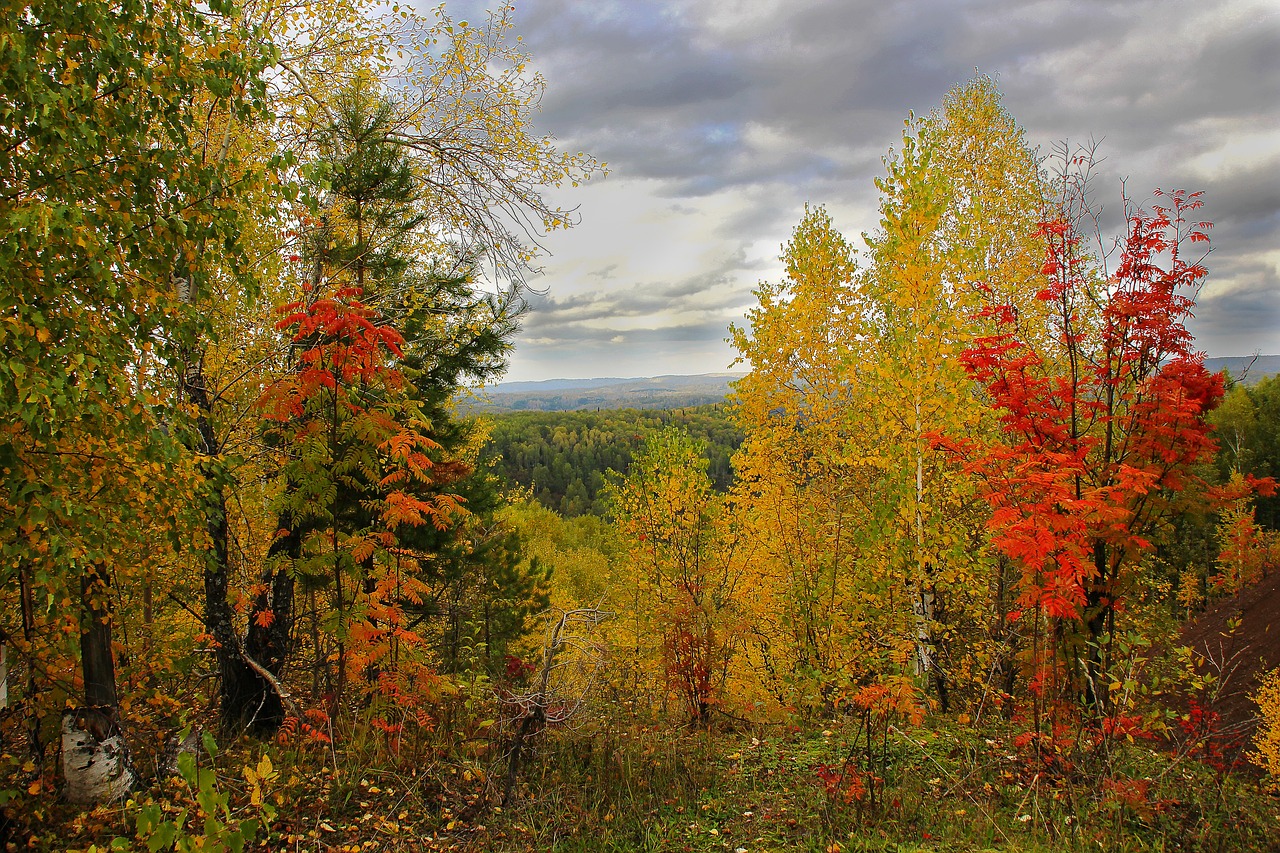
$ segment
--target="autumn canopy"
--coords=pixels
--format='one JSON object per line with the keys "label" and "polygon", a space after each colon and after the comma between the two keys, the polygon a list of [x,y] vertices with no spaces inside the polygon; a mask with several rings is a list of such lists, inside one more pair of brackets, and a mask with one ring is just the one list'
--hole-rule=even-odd
{"label": "autumn canopy", "polygon": [[[1248,760],[1277,780],[1280,698],[1275,677],[1254,686],[1262,712],[1227,726],[1216,704],[1228,666],[1178,641],[1197,611],[1264,585],[1277,563],[1274,492],[1280,392],[1210,373],[1185,326],[1208,274],[1206,197],[1174,187],[1126,197],[1116,235],[1104,235],[1092,150],[1032,148],[986,76],[958,86],[928,115],[911,115],[883,162],[878,223],[853,241],[819,203],[807,207],[783,249],[784,277],[759,283],[754,306],[727,333],[745,372],[727,403],[698,411],[582,415],[581,427],[477,416],[469,391],[503,375],[544,234],[576,223],[550,193],[603,174],[603,164],[532,129],[544,85],[515,36],[509,6],[471,23],[350,0],[190,4],[178,0],[28,2],[0,13],[0,665],[0,842],[169,850],[477,844],[484,849],[537,849],[596,833],[629,808],[637,823],[619,849],[668,849],[674,833],[729,849],[731,832],[780,847],[810,824],[826,851],[859,837],[932,839],[940,800],[1039,842],[1244,838],[1264,824],[1266,805],[1242,805]],[[1188,804],[1184,780],[1213,778],[1216,800]],[[688,818],[725,812],[712,833]]]}

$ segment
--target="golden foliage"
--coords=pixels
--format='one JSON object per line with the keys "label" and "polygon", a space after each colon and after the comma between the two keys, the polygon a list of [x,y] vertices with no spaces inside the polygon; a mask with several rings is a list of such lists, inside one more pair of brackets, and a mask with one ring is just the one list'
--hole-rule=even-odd
{"label": "golden foliage", "polygon": [[1280,669],[1270,671],[1263,679],[1262,683],[1254,697],[1259,707],[1260,724],[1254,743],[1256,750],[1250,756],[1256,764],[1267,772],[1271,789],[1280,792]]}

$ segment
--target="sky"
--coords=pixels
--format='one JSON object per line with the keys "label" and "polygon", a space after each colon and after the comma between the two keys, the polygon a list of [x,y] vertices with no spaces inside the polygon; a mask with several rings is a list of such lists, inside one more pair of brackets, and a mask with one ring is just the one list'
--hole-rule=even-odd
{"label": "sky", "polygon": [[[515,0],[515,28],[547,83],[536,130],[554,136],[562,150],[587,151],[610,167],[607,177],[549,195],[560,204],[578,207],[579,225],[550,236],[506,380],[710,373],[729,369],[735,355],[725,340],[729,323],[743,323],[759,281],[781,279],[779,254],[807,203],[824,205],[855,246],[879,224],[875,180],[908,115],[938,108],[949,89],[982,73],[995,79],[1007,109],[1044,153],[1056,143],[1098,143],[1097,200],[1118,210],[1123,190],[1142,203],[1155,188],[1205,191],[1204,217],[1214,222],[1210,272],[1190,325],[1200,347],[1213,357],[1280,353],[1280,3],[1275,0],[660,0]],[[481,2],[454,0],[446,5],[453,18],[480,19]]]}

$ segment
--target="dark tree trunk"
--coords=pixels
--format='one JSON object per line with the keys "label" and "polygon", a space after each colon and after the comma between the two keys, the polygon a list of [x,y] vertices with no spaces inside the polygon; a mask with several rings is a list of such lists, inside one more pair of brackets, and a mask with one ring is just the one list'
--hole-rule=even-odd
{"label": "dark tree trunk", "polygon": [[945,675],[937,665],[935,659],[933,671],[935,688],[938,696],[939,705],[941,712],[945,714],[949,713],[950,709],[949,688],[947,679]]}
{"label": "dark tree trunk", "polygon": [[[38,694],[37,669],[29,659],[26,666],[27,672],[27,691],[22,703],[27,725],[29,753],[38,771],[43,766],[44,752],[44,745],[41,739],[39,718],[36,707],[35,698]],[[34,648],[36,631],[34,599],[30,578],[31,564],[24,560],[19,562],[18,572],[24,643],[27,655],[31,655]]]}
{"label": "dark tree trunk", "polygon": [[110,579],[105,565],[96,561],[85,568],[81,576],[80,642],[86,706],[65,712],[62,723],[62,759],[66,798],[72,802],[88,804],[117,802],[136,786],[138,778],[131,765],[129,752],[120,723],[112,642],[112,618],[110,602]]}
{"label": "dark tree trunk", "polygon": [[994,676],[998,676],[1002,694],[1003,714],[1006,720],[1012,720],[1014,711],[1014,703],[1010,701],[1014,693],[1018,672],[1017,658],[1018,646],[1018,633],[1010,629],[1009,614],[1012,591],[1016,589],[1017,578],[1012,562],[1001,555],[997,564],[995,578],[995,600],[996,620],[990,633],[998,642]]}
{"label": "dark tree trunk", "polygon": [[228,601],[228,573],[227,550],[228,534],[223,493],[219,488],[210,499],[208,522],[213,551],[206,563],[205,580],[206,606],[205,618],[209,631],[214,637],[221,680],[221,714],[223,724],[229,728],[245,727],[258,734],[271,734],[278,728],[284,717],[282,699],[276,687],[251,666],[241,645],[235,623],[234,612]]}
{"label": "dark tree trunk", "polygon": [[191,361],[183,377],[183,393],[197,408],[197,451],[205,458],[200,467],[205,478],[204,513],[210,549],[205,558],[204,578],[206,627],[214,639],[221,684],[221,715],[223,725],[232,729],[244,727],[258,734],[272,734],[284,718],[283,699],[277,686],[255,668],[243,649],[236,629],[234,613],[228,601],[229,577],[229,531],[227,518],[224,473],[218,460],[221,448],[214,432],[210,415],[211,405],[203,373],[198,361]]}
{"label": "dark tree trunk", "polygon": [[[361,563],[363,575],[362,590],[366,597],[371,597],[376,593],[377,583],[374,574],[375,566],[374,559],[372,554]],[[367,687],[367,697],[371,698],[376,692],[381,671],[379,664],[372,658],[366,666],[364,675]],[[369,626],[375,633],[379,626],[377,619],[372,617],[368,617]]]}
{"label": "dark tree trunk", "polygon": [[101,707],[118,708],[115,665],[112,649],[112,626],[109,593],[109,579],[105,566],[95,561],[85,568],[81,578],[82,608],[80,626],[80,641],[85,692],[85,704],[89,707]]}
{"label": "dark tree trunk", "polygon": [[290,513],[281,513],[276,528],[288,532],[274,540],[268,552],[268,564],[281,560],[269,578],[270,584],[255,598],[251,611],[251,617],[245,640],[245,652],[277,678],[281,677],[284,667],[292,651],[292,635],[295,619],[295,582],[291,573],[292,563],[300,556],[301,532],[295,529]]}
{"label": "dark tree trunk", "polygon": [[1106,543],[1099,540],[1094,542],[1093,551],[1095,574],[1086,593],[1085,619],[1087,630],[1084,669],[1085,676],[1084,697],[1089,707],[1105,710],[1109,707],[1109,694],[1102,652],[1107,629],[1114,606],[1110,592]]}

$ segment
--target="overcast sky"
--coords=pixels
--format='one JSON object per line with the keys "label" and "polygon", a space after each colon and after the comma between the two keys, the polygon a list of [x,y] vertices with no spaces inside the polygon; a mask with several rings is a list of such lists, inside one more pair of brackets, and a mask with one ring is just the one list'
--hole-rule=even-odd
{"label": "overcast sky", "polygon": [[[507,380],[704,373],[726,370],[734,356],[724,340],[728,323],[741,320],[759,280],[780,278],[778,255],[807,202],[826,205],[841,230],[852,239],[878,225],[876,178],[909,110],[922,113],[939,106],[947,90],[981,72],[995,78],[1008,109],[1044,151],[1057,141],[1102,142],[1098,198],[1118,208],[1122,178],[1133,196],[1146,201],[1152,188],[1205,190],[1205,216],[1215,222],[1209,281],[1200,297],[1193,329],[1201,348],[1214,356],[1280,353],[1280,3],[1275,0],[920,0],[515,0],[516,27],[548,84],[538,127],[567,149],[587,151],[609,164],[609,177],[554,198],[580,207],[581,225],[546,241],[551,252],[518,341]],[[477,18],[477,2],[449,2],[452,16]]]}

